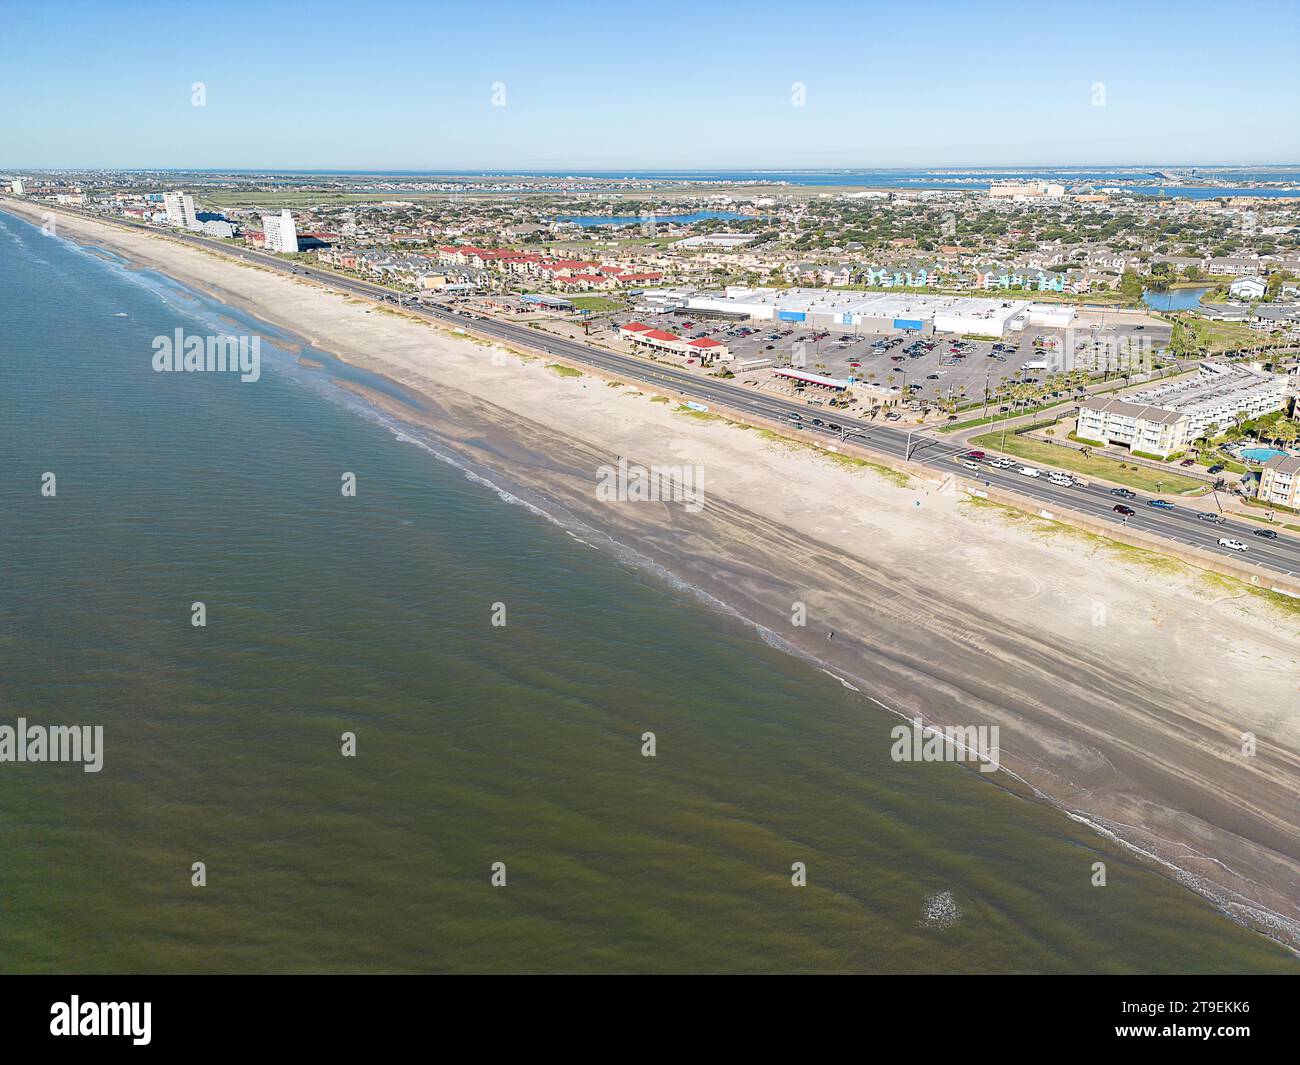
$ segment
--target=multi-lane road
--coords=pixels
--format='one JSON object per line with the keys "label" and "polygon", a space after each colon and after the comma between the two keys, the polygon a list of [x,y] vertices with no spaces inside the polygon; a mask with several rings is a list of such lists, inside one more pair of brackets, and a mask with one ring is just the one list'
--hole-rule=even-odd
{"label": "multi-lane road", "polygon": [[[686,372],[505,321],[477,318],[471,321],[453,311],[403,301],[404,311],[601,370],[627,380],[674,391],[706,404],[711,403],[790,429],[792,412],[804,416],[798,431],[835,441],[846,439],[857,445],[904,462],[937,469],[971,483],[1000,487],[1042,502],[1044,508],[1065,507],[1115,525],[1126,523],[1142,531],[1292,577],[1300,576],[1300,540],[1281,535],[1275,541],[1252,535],[1261,524],[1232,517],[1222,525],[1199,519],[1200,511],[1174,505],[1173,510],[1147,507],[1148,496],[1119,500],[1106,486],[1064,487],[1052,484],[1046,476],[1032,478],[1017,473],[1015,468],[998,471],[981,462],[979,472],[965,470],[956,458],[968,449],[936,436],[852,418],[718,379],[702,378]],[[397,296],[391,289],[188,233],[167,231],[165,236],[376,300],[391,303]],[[158,234],[152,227],[86,214],[99,221]],[[1218,545],[1221,536],[1248,544],[1244,553]],[[1114,505],[1124,503],[1137,512],[1128,518],[1113,512]],[[841,427],[837,430],[810,424],[813,416]]]}

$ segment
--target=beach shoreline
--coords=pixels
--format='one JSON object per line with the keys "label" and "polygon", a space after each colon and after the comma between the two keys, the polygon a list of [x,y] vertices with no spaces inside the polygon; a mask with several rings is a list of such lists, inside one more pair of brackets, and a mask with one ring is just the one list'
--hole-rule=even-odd
{"label": "beach shoreline", "polygon": [[[1175,562],[1164,568],[1109,550],[1095,536],[1058,529],[917,480],[908,483],[711,417],[680,412],[632,386],[558,374],[545,364],[337,293],[156,237],[59,214],[62,234],[99,245],[178,280],[423,397],[422,411],[366,390],[351,389],[392,418],[423,428],[476,467],[500,472],[505,491],[537,498],[641,560],[757,627],[769,641],[808,659],[886,710],[939,725],[999,724],[1004,738],[1003,767],[1029,790],[1154,862],[1240,922],[1300,948],[1300,728],[1294,710],[1300,653],[1294,618]],[[643,464],[703,468],[708,505],[696,514],[674,504],[606,503],[595,496],[597,469],[622,457]],[[1256,756],[1239,755],[1240,736],[1249,731],[1259,740]],[[795,604],[804,604],[807,625],[792,623]],[[1081,855],[1080,888],[1088,891],[1088,866]]]}

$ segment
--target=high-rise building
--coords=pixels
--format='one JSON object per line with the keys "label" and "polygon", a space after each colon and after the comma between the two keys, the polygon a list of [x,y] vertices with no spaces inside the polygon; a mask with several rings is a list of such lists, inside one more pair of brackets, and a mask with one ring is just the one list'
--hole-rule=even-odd
{"label": "high-rise building", "polygon": [[25,194],[25,186],[22,178],[14,178],[11,182],[11,190],[14,195],[21,196]]}
{"label": "high-rise building", "polygon": [[192,195],[180,192],[169,192],[164,195],[164,203],[169,224],[193,229],[199,227]]}
{"label": "high-rise building", "polygon": [[291,212],[284,208],[278,215],[265,214],[261,215],[265,237],[265,250],[282,253],[295,253],[299,251],[295,224]]}

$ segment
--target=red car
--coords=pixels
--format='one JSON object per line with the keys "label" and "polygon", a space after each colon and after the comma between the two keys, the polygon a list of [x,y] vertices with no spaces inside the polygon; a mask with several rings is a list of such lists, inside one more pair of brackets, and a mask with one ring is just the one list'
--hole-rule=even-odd
{"label": "red car", "polygon": [[982,451],[972,450],[964,455],[965,458],[980,461],[986,457],[986,453]]}
{"label": "red car", "polygon": [[1190,458],[1181,461],[1179,466],[1185,467],[1189,467],[1195,465],[1195,460]]}

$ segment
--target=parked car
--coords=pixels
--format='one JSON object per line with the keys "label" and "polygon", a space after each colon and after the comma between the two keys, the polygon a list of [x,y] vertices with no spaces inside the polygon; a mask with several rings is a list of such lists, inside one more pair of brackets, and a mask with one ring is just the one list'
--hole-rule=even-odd
{"label": "parked car", "polygon": [[1217,541],[1218,545],[1239,552],[1244,552],[1248,550],[1247,545],[1239,540],[1226,537],[1220,537]]}
{"label": "parked car", "polygon": [[1112,508],[1114,512],[1126,517],[1132,516],[1137,512],[1132,508],[1121,504],[1117,504]]}

